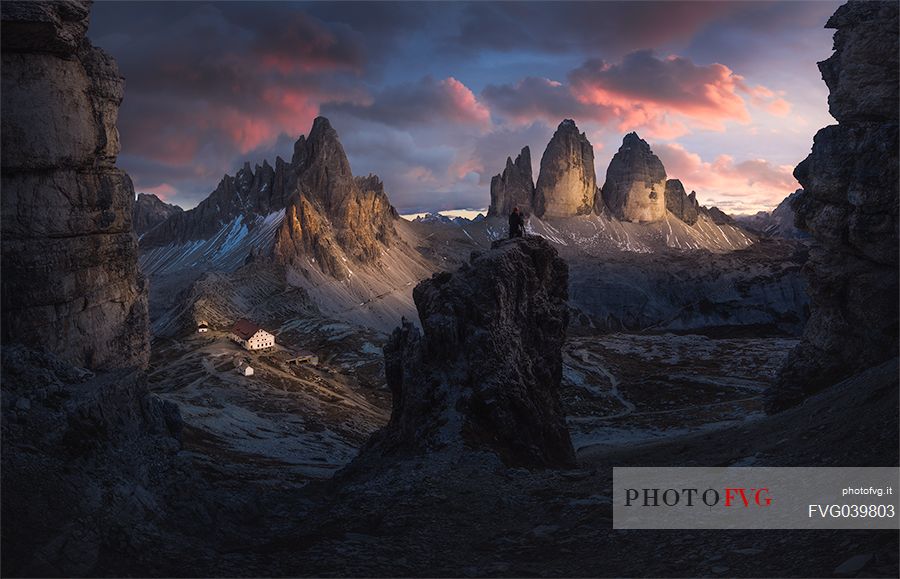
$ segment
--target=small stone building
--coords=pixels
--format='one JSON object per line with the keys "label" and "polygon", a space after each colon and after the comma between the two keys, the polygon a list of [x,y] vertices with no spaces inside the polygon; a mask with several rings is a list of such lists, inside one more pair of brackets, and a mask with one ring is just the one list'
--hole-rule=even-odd
{"label": "small stone building", "polygon": [[300,350],[293,352],[287,360],[288,364],[307,364],[317,366],[319,361],[317,355],[307,350]]}
{"label": "small stone building", "polygon": [[245,362],[241,362],[237,367],[237,370],[241,375],[246,376],[250,376],[254,375],[254,369],[250,365]]}
{"label": "small stone building", "polygon": [[205,333],[209,331],[209,327],[207,323],[204,321],[200,321],[197,328],[198,333]]}
{"label": "small stone building", "polygon": [[244,319],[239,319],[233,326],[230,331],[230,338],[235,342],[239,344],[247,350],[261,350],[274,347],[275,343],[275,336],[254,322]]}

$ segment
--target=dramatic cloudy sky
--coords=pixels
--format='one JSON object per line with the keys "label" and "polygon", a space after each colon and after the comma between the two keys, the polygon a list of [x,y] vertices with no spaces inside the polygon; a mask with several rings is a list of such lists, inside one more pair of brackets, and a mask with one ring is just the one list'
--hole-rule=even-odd
{"label": "dramatic cloudy sky", "polygon": [[279,155],[289,160],[294,140],[308,131],[315,115],[326,115],[338,131],[356,174],[376,173],[384,179],[391,201],[402,212],[486,207],[490,180],[525,144],[531,146],[535,176],[546,143],[562,118],[573,118],[593,143],[599,184],[625,132],[637,131],[662,159],[668,174],[697,191],[700,201],[735,213],[769,209],[798,186],[790,171],[807,154],[817,129],[833,122],[826,109],[827,92],[815,64],[831,55],[831,32],[822,26],[840,2],[754,2],[446,3],[217,3],[101,2],[94,5],[89,37],[116,58],[128,84],[119,122],[123,148],[119,164],[132,174],[137,191],[153,192],[184,207],[193,207],[213,189],[223,173]]}

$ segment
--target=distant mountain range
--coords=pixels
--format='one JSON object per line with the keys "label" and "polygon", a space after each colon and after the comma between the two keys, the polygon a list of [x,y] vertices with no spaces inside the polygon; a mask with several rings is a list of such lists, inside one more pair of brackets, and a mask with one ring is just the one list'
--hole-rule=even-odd
{"label": "distant mountain range", "polygon": [[[301,289],[323,314],[381,330],[393,328],[400,316],[415,316],[411,289],[424,277],[464,264],[472,252],[488,248],[494,240],[507,236],[506,212],[517,205],[527,214],[526,233],[547,238],[587,280],[595,274],[595,258],[614,259],[630,272],[629,255],[675,251],[686,255],[678,264],[709,259],[707,252],[727,253],[752,247],[759,238],[717,209],[700,207],[694,193],[686,194],[681,181],[667,178],[664,167],[645,141],[631,132],[611,162],[602,189],[595,185],[592,148],[573,121],[563,120],[544,153],[537,185],[532,185],[527,147],[492,181],[489,214],[471,220],[432,213],[408,222],[395,212],[378,176],[354,177],[337,133],[326,118],[317,117],[308,136],[298,138],[290,163],[277,157],[274,164],[245,165],[234,175],[225,175],[211,194],[195,208],[183,212],[151,196],[141,196],[135,206],[135,221],[140,223],[140,267],[150,278],[150,309],[155,331],[171,332],[194,322],[181,318],[198,309],[183,300],[214,299],[215,292],[235,285],[227,276],[248,264],[291,287]],[[677,297],[664,299],[667,305],[639,315],[614,308],[600,324],[625,327],[659,323],[685,305]],[[743,266],[747,285],[757,284],[756,266]],[[668,279],[666,259],[652,261],[662,279]],[[724,304],[722,321],[744,319]],[[271,292],[256,284],[241,290],[268,296]],[[676,294],[682,290],[659,283],[660,290]],[[184,292],[203,279],[203,291]],[[679,324],[692,324],[690,314]],[[584,304],[594,303],[587,291]],[[261,316],[265,306],[253,305]],[[775,319],[767,312],[761,319]]]}
{"label": "distant mountain range", "polygon": [[739,216],[735,218],[738,224],[763,236],[787,239],[806,239],[811,238],[809,234],[797,228],[795,224],[795,212],[791,204],[804,193],[801,188],[785,198],[772,212],[761,211],[751,216]]}

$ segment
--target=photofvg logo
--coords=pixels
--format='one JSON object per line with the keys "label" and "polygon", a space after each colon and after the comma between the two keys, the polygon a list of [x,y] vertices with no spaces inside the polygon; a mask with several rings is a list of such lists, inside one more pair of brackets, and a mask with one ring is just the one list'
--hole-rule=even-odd
{"label": "photofvg logo", "polygon": [[614,529],[755,529],[772,528],[814,529],[835,528],[898,529],[898,495],[895,489],[900,478],[900,468],[789,468],[767,467],[681,468],[650,468],[616,467],[614,473],[613,503]]}
{"label": "photofvg logo", "polygon": [[627,507],[636,504],[647,507],[654,507],[663,506],[674,507],[680,504],[691,508],[697,503],[701,503],[707,507],[717,507],[721,502],[724,495],[724,507],[730,507],[740,505],[747,508],[753,505],[761,507],[768,507],[772,502],[768,487],[755,488],[733,487],[725,487],[722,492],[713,488],[708,488],[702,491],[697,488],[662,488],[629,488],[625,490],[626,496],[625,502]]}

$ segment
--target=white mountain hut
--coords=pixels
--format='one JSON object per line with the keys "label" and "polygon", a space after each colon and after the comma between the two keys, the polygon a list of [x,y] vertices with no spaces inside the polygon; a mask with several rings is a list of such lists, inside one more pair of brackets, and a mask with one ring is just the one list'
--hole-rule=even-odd
{"label": "white mountain hut", "polygon": [[239,344],[247,350],[262,350],[274,347],[275,343],[275,336],[254,322],[244,319],[239,319],[233,326],[230,331],[230,338],[235,342]]}

